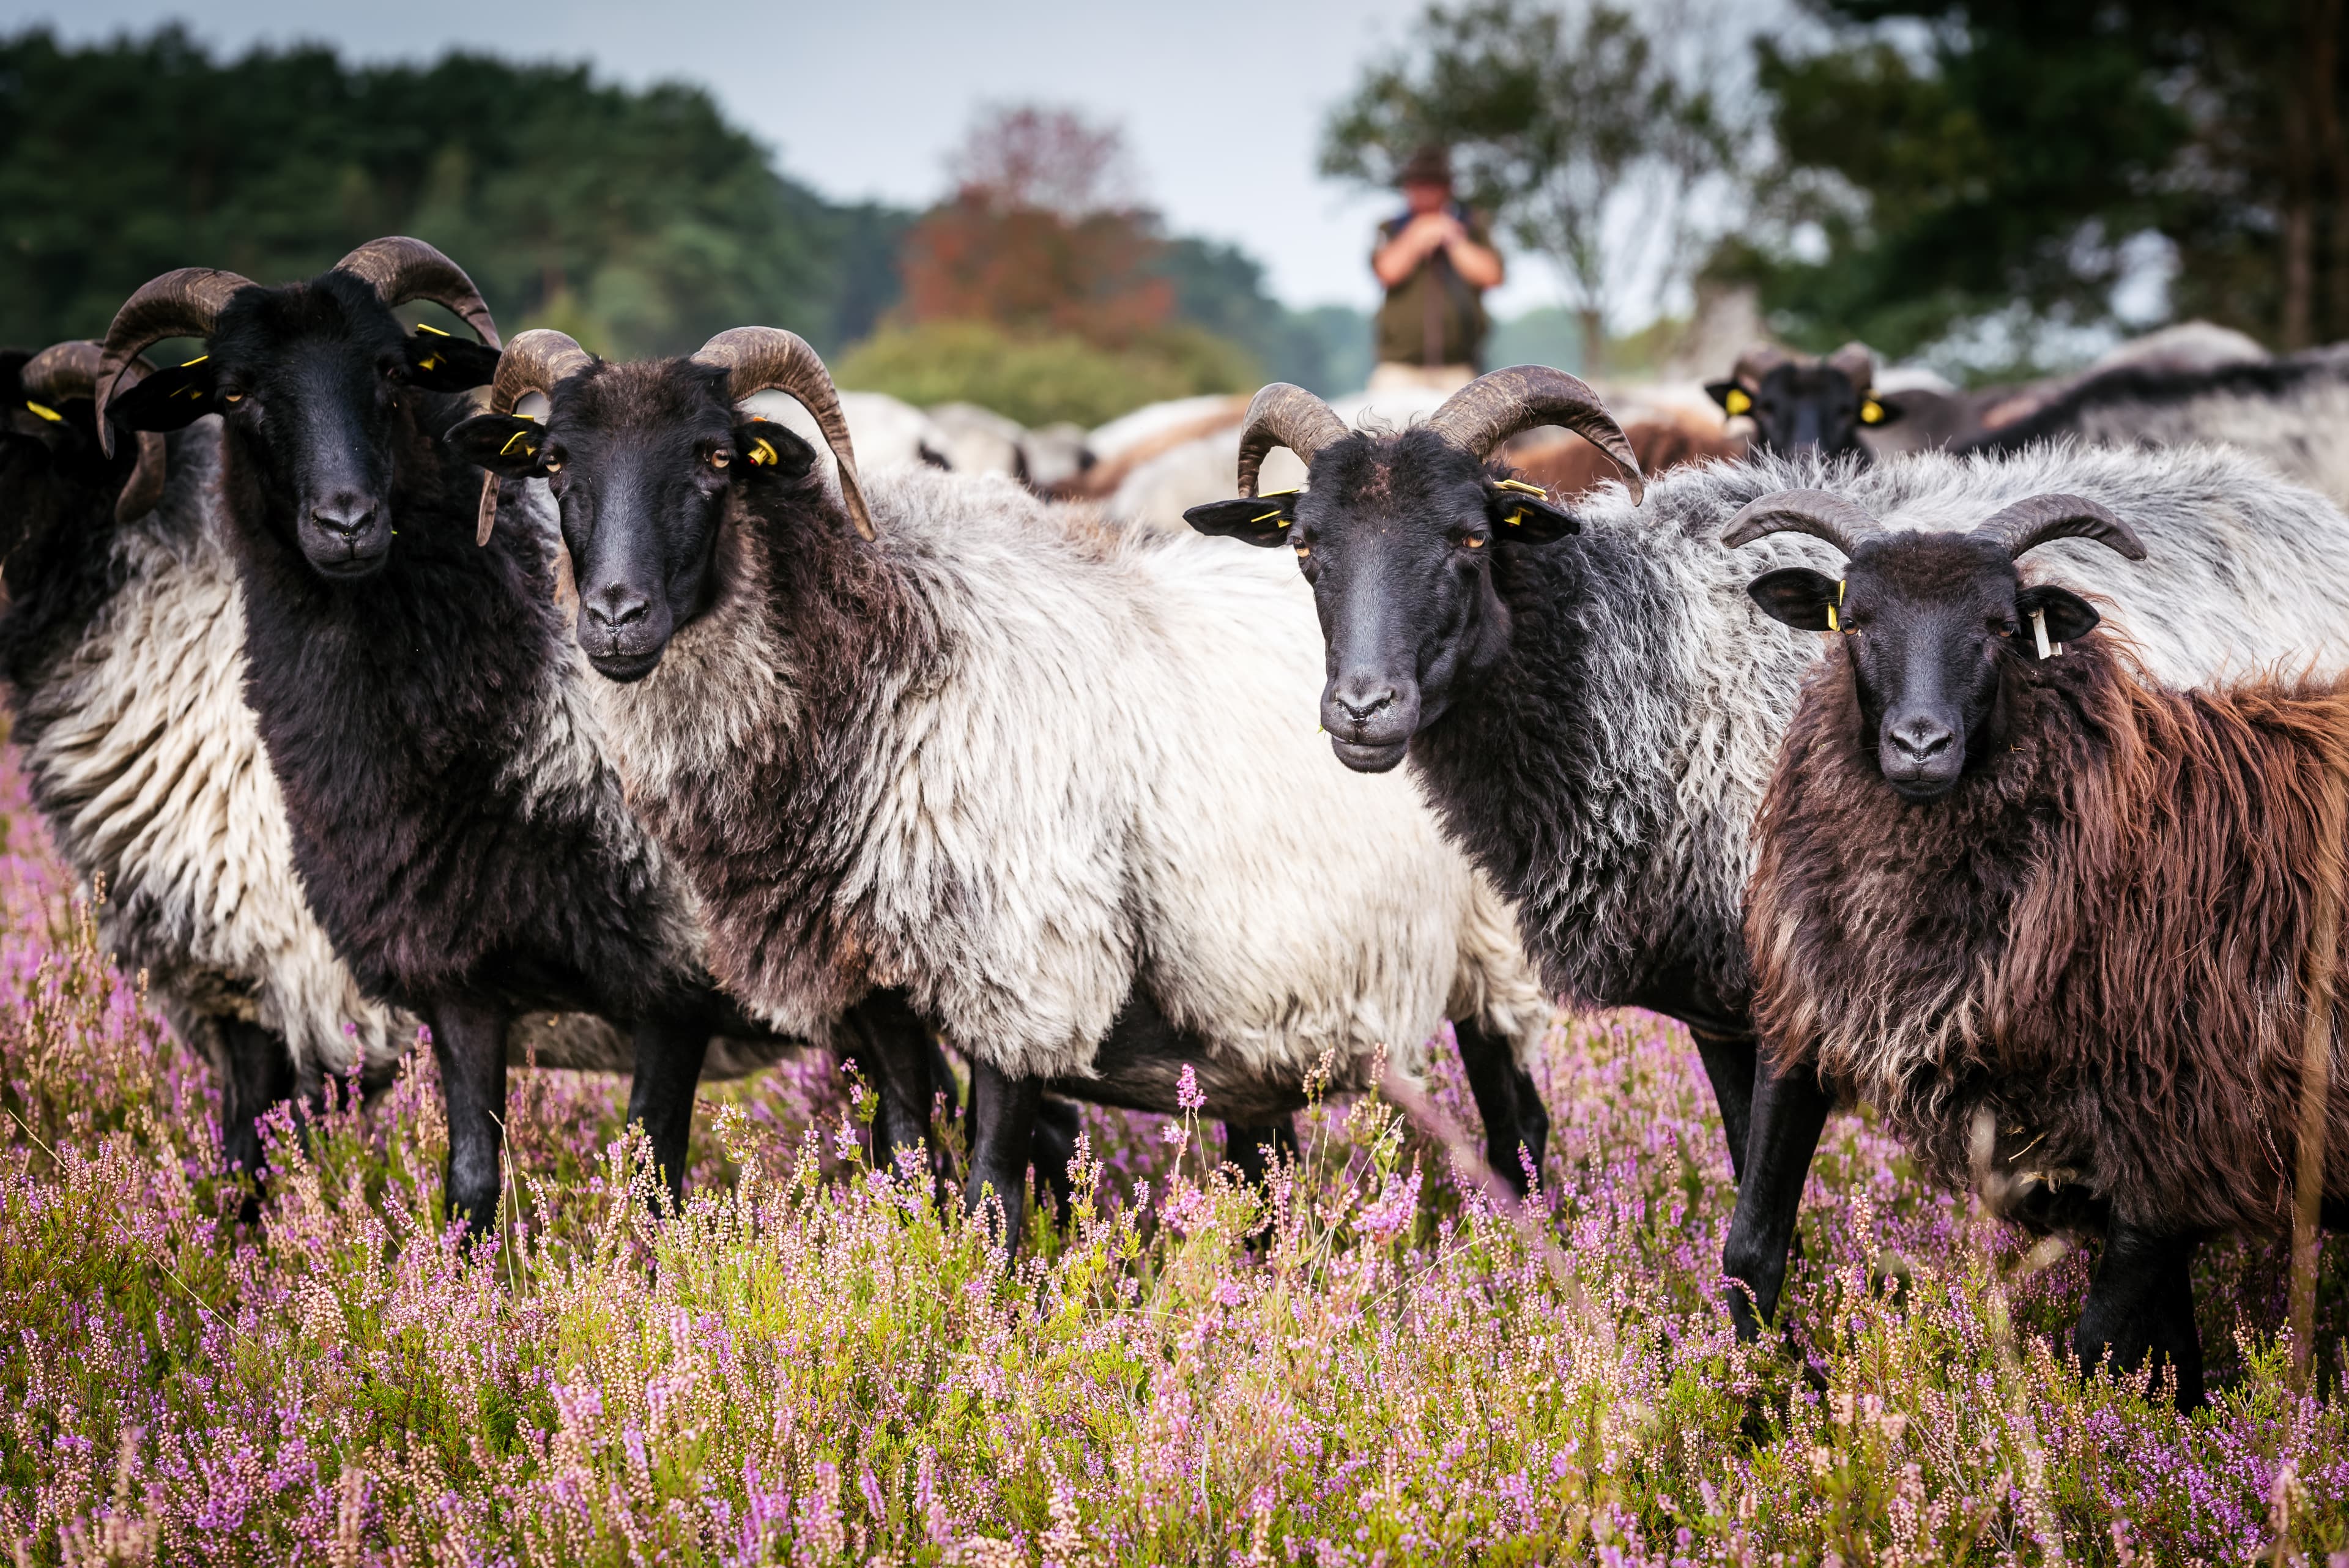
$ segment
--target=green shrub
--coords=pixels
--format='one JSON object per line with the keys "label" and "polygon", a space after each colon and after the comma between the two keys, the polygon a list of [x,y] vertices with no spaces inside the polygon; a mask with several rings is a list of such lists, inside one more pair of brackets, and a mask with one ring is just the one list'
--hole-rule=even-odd
{"label": "green shrub", "polygon": [[1179,325],[1152,329],[1121,350],[1105,349],[1071,336],[1020,337],[984,321],[949,321],[885,327],[843,356],[833,368],[843,388],[885,392],[922,407],[952,400],[968,400],[1030,426],[1066,421],[1094,426],[1146,403],[1202,393],[1251,391],[1261,379],[1257,365],[1241,347],[1195,327]]}

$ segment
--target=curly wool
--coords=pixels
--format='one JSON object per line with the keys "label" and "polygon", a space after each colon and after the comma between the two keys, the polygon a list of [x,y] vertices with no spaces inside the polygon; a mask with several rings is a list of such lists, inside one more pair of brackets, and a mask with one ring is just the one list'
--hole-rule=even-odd
{"label": "curly wool", "polygon": [[1005,481],[958,479],[906,468],[867,476],[878,544],[856,542],[831,501],[811,487],[753,514],[736,497],[719,539],[718,604],[678,632],[652,676],[598,694],[631,797],[698,882],[720,981],[783,1030],[813,1031],[874,986],[902,986],[957,1050],[1106,1097],[1154,1105],[1156,1079],[1099,1047],[1137,990],[1207,1048],[1200,1076],[1214,1116],[1294,1104],[1301,1078],[1330,1053],[1340,1087],[1361,1085],[1382,1045],[1404,1059],[1449,1015],[1471,1017],[1524,1048],[1548,1017],[1501,901],[1446,844],[1407,779],[1358,777],[1333,761],[1309,720],[1321,659],[1312,602],[1290,566],[1200,540],[1078,527]]}
{"label": "curly wool", "polygon": [[[1757,830],[1761,849],[1747,921],[1761,984],[1757,1012],[1767,1048],[1784,1063],[1810,1064],[1873,1104],[1941,1179],[1961,1185],[1972,1173],[1980,1118],[1988,1117],[1992,1168],[2003,1177],[2109,1200],[2122,1220],[2169,1233],[2280,1229],[2289,1223],[2306,991],[2302,971],[2318,887],[2343,877],[2338,795],[2349,758],[2349,693],[2332,681],[2257,683],[2184,692],[2154,687],[2115,639],[2098,632],[2047,661],[2004,653],[2012,733],[1943,800],[1911,805],[1884,784],[1862,744],[1855,689],[1840,649],[1812,677]],[[2349,1195],[2349,1089],[2334,1078],[2327,1194]]]}

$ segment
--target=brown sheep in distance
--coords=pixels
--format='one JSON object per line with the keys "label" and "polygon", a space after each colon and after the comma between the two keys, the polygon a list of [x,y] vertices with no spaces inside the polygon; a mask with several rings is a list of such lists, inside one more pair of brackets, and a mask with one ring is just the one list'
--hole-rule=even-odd
{"label": "brown sheep in distance", "polygon": [[[1760,819],[1746,919],[1764,1049],[1870,1101],[1936,1175],[2023,1193],[2040,1223],[2102,1233],[2103,1251],[2074,1341],[2084,1366],[2170,1362],[2181,1407],[2202,1401],[2202,1374],[2187,1266],[2201,1239],[2231,1231],[2278,1232],[2291,1226],[2306,992],[2301,966],[2343,876],[2341,779],[2349,763],[2349,693],[2332,681],[2265,680],[2189,691],[2159,687],[2085,601],[2054,585],[2023,586],[2014,560],[2047,539],[2086,536],[2137,560],[2145,548],[2110,511],[2077,497],[2039,496],[2009,506],[1969,534],[1887,531],[1854,504],[1817,491],[1789,491],[1746,505],[1725,537],[1733,545],[1786,530],[1826,539],[1850,558],[1841,581],[1799,566],[1765,573],[1749,589],[1765,614],[1797,628],[1841,632],[1807,682]],[[2327,1109],[2327,1210],[2349,1193],[2349,1095],[2335,1075]]]}

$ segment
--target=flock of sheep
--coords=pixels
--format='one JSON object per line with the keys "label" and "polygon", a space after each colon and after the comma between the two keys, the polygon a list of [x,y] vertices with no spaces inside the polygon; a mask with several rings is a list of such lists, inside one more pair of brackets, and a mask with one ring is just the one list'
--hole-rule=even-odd
{"label": "flock of sheep", "polygon": [[[1244,1173],[1281,1153],[1309,1083],[1357,1089],[1453,1024],[1496,1174],[1523,1192],[1541,1163],[1548,1121],[1526,1063],[1552,1002],[1651,1007],[1689,1024],[1717,1097],[1740,1189],[1723,1269],[1742,1331],[1775,1312],[1807,1167],[1836,1096],[1866,1098],[1949,1180],[1992,1183],[2026,1220],[2103,1239],[2075,1345],[2085,1365],[2166,1363],[2183,1405],[2203,1397],[2187,1265],[2206,1236],[2289,1224],[2296,1194],[2349,1199],[2349,1096],[2330,1078],[2349,710],[2330,672],[2349,606],[2349,467],[2333,460],[2349,358],[2129,364],[1997,406],[1878,386],[1872,356],[1749,354],[1711,394],[1750,434],[1666,414],[1622,422],[1575,377],[1536,367],[1496,371],[1398,425],[1286,386],[1145,412],[1089,438],[845,394],[792,333],[746,326],[679,359],[606,364],[550,330],[502,342],[465,273],[426,244],[392,237],[282,287],[191,267],[137,290],[103,340],[7,357],[0,650],[35,799],[81,875],[104,887],[107,938],[222,1075],[225,1158],[258,1172],[257,1117],[345,1073],[378,1086],[427,1024],[447,1099],[452,1213],[492,1222],[508,1061],[619,1068],[671,1190],[678,1189],[697,1083],[813,1042],[856,1060],[881,1090],[877,1158],[914,1150],[955,1085],[941,1044],[969,1066],[968,1203],[1017,1223],[1029,1180],[1064,1181],[1078,1100],[1217,1116]],[[401,324],[413,300],[445,306],[480,341]],[[143,351],[192,337],[202,355],[159,369]]]}

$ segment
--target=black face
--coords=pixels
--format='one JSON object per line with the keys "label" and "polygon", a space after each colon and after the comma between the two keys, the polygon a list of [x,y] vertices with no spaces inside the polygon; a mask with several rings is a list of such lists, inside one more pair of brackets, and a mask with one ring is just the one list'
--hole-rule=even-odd
{"label": "black face", "polygon": [[304,285],[242,289],[222,311],[202,358],[150,377],[114,400],[109,412],[123,430],[175,430],[209,412],[219,411],[260,480],[272,527],[287,530],[316,571],[331,578],[361,578],[380,568],[389,554],[393,524],[390,505],[396,449],[415,433],[411,400],[417,391],[454,391],[486,384],[494,371],[498,353],[481,345],[421,329],[412,337],[367,283],[331,271]]}
{"label": "black face", "polygon": [[1860,715],[1860,742],[1875,753],[1882,777],[1902,796],[1920,802],[1940,798],[2003,741],[2006,680],[2023,663],[2038,657],[2033,612],[2043,616],[2050,646],[2082,638],[2099,622],[2097,613],[2081,598],[2052,584],[2023,588],[2013,562],[1999,543],[1959,535],[1898,534],[1861,545],[1840,582],[1803,567],[1784,568],[1757,577],[1748,591],[1765,613],[1791,627],[1843,632]]}
{"label": "black face", "polygon": [[565,379],[554,389],[544,429],[526,419],[484,415],[460,424],[447,439],[470,459],[510,478],[545,475],[557,498],[581,606],[575,634],[597,672],[618,682],[636,681],[657,668],[674,633],[706,610],[715,596],[715,549],[730,497],[738,488],[817,485],[814,451],[780,424],[741,418],[729,402],[725,371],[681,359],[634,365],[599,365]]}
{"label": "black face", "polygon": [[113,503],[135,463],[135,447],[125,441],[110,460],[98,449],[92,400],[88,396],[43,401],[27,394],[16,374],[28,355],[0,355],[0,558],[14,558],[20,543],[44,535],[53,524],[85,529],[111,522]]}
{"label": "black face", "polygon": [[1528,487],[1515,490],[1465,452],[1423,427],[1387,438],[1357,433],[1324,448],[1312,462],[1304,495],[1237,500],[1195,508],[1185,516],[1200,532],[1292,547],[1313,590],[1325,637],[1328,677],[1321,701],[1321,722],[1340,759],[1359,772],[1383,773],[1402,762],[1410,738],[1443,714],[1464,682],[1495,664],[1507,646],[1511,622],[1490,576],[1496,546],[1548,543],[1579,527],[1573,515]]}
{"label": "black face", "polygon": [[1754,446],[1759,450],[1789,455],[1814,452],[1828,456],[1868,453],[1859,431],[1895,422],[1899,413],[1897,402],[1869,395],[1869,389],[1856,386],[1846,371],[1829,365],[1779,364],[1761,377],[1757,385],[1746,387],[1733,379],[1712,383],[1706,389],[1728,413],[1748,415],[1754,422]]}

